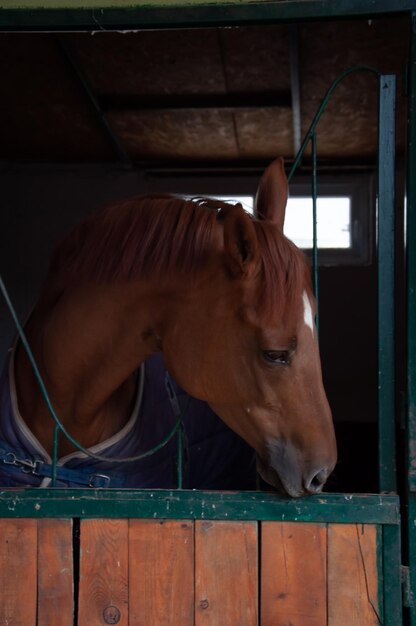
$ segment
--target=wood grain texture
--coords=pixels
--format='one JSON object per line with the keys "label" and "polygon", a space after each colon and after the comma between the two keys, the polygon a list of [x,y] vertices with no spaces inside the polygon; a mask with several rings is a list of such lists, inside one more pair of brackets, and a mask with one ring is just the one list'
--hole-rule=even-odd
{"label": "wood grain texture", "polygon": [[258,626],[258,571],[257,522],[214,522],[196,521],[195,529],[195,626]]}
{"label": "wood grain texture", "polygon": [[372,525],[338,524],[329,524],[328,529],[328,608],[329,626],[344,626],[348,615],[348,626],[376,626],[380,625],[377,592],[378,584],[377,561],[377,527]]}
{"label": "wood grain texture", "polygon": [[262,548],[261,571],[261,626],[325,626],[327,622],[326,584],[327,580],[326,563],[327,538],[325,525],[306,523],[263,522],[261,526],[261,544]]}
{"label": "wood grain texture", "polygon": [[[125,626],[129,625],[128,616],[128,520],[83,520],[81,524],[80,545],[81,549],[80,556],[79,625],[98,626],[108,623],[116,623],[120,626]],[[119,615],[118,621],[114,621]]]}
{"label": "wood grain texture", "polygon": [[194,558],[193,523],[188,521],[171,521],[131,520],[129,540],[130,550],[129,575],[130,585],[130,617],[129,626],[193,626],[194,612]]}
{"label": "wood grain texture", "polygon": [[38,626],[50,626],[56,624],[60,626],[73,626],[74,603],[73,592],[73,559],[72,536],[72,520],[46,519],[40,519],[38,525]]}
{"label": "wood grain texture", "polygon": [[33,519],[1,519],[0,524],[0,625],[27,626],[36,624],[37,584],[36,566],[37,562],[37,522]]}

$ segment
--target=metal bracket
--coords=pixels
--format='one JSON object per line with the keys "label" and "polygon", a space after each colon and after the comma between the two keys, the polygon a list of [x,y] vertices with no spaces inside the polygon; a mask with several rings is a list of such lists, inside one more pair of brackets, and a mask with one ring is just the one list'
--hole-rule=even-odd
{"label": "metal bracket", "polygon": [[409,566],[405,566],[401,565],[401,577],[403,596],[403,606],[409,608],[415,607],[415,597],[413,592],[411,588],[410,575],[410,570]]}

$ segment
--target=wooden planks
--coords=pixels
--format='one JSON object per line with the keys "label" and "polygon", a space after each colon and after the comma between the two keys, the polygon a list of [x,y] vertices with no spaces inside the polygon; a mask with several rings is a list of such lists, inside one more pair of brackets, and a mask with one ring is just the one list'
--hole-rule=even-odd
{"label": "wooden planks", "polygon": [[345,626],[348,615],[348,626],[375,626],[380,625],[378,599],[377,542],[377,527],[370,525],[340,524],[319,525],[308,523],[286,523],[268,522],[262,524],[261,620],[261,626]]}
{"label": "wooden planks", "polygon": [[80,584],[79,593],[79,622],[91,626],[114,623],[124,626],[164,626],[184,626],[193,624],[193,523],[176,521],[130,520],[84,520],[81,525]]}
{"label": "wooden planks", "polygon": [[267,522],[262,524],[261,624],[265,626],[285,626],[289,624],[305,626],[323,626],[327,624],[327,578],[326,563],[327,541],[326,527],[322,525],[301,523],[283,523]]}
{"label": "wooden planks", "polygon": [[[79,554],[73,553],[71,520],[2,519],[0,523],[0,624],[51,626],[58,623],[62,626],[73,626],[74,594],[78,596],[78,623],[94,626],[116,623],[122,626],[307,626],[345,626],[348,615],[348,626],[376,626],[381,623],[378,561],[377,557],[379,529],[376,525],[295,523],[291,522],[247,522],[238,521],[82,520],[81,525],[78,586],[76,562]],[[261,611],[257,609],[261,597]]]}
{"label": "wooden planks", "polygon": [[143,521],[131,520],[130,525],[130,563],[129,567],[130,581],[130,626],[192,626],[194,610],[194,558],[193,523],[185,521]]}
{"label": "wooden planks", "polygon": [[258,622],[258,563],[257,540],[257,522],[219,522],[195,521],[195,626],[256,626]]}
{"label": "wooden planks", "polygon": [[83,520],[81,526],[81,536],[79,594],[79,624],[85,624],[89,626],[100,626],[107,623],[128,626],[128,520]]}
{"label": "wooden planks", "polygon": [[[110,605],[120,610],[119,624],[127,624],[127,613],[129,626],[192,626],[257,625],[257,580],[258,576],[257,551],[257,522],[194,522],[177,521],[130,520],[128,527],[120,527],[121,521],[88,520],[81,523],[81,550],[79,606],[79,622],[93,626],[104,623],[103,618],[105,607]],[[128,554],[128,566],[116,567],[115,555]],[[120,604],[126,607],[123,613],[120,609]]]}
{"label": "wooden planks", "polygon": [[73,560],[72,537],[72,520],[43,519],[38,521],[38,621],[37,626],[50,626],[54,624],[61,626],[73,626],[74,609],[73,588]]}
{"label": "wooden planks", "polygon": [[0,524],[0,591],[1,595],[0,610],[0,624],[10,624],[14,626],[25,626],[36,624],[37,596],[37,521],[33,519],[1,519]]}
{"label": "wooden planks", "polygon": [[379,617],[380,611],[378,607],[377,542],[377,530],[376,526],[356,525],[329,524],[328,529],[328,614],[330,626],[345,626],[345,616],[348,615],[348,626],[377,626],[382,623]]}

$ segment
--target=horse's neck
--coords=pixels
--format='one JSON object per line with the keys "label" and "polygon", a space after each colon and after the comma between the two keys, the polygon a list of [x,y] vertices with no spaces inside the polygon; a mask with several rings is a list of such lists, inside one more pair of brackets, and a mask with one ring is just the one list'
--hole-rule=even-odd
{"label": "horse's neck", "polygon": [[[55,409],[66,428],[83,446],[90,446],[106,439],[119,430],[128,420],[134,402],[137,380],[137,368],[148,355],[159,349],[157,327],[158,314],[156,310],[157,304],[148,289],[138,287],[134,290],[120,286],[114,288],[79,290],[61,298],[50,308],[41,305],[34,312],[27,326],[27,334],[40,370]],[[53,424],[26,356],[21,347],[16,356],[16,365],[15,369],[19,409],[26,423],[47,450],[51,449]],[[60,454],[66,454],[74,449],[63,440]]]}

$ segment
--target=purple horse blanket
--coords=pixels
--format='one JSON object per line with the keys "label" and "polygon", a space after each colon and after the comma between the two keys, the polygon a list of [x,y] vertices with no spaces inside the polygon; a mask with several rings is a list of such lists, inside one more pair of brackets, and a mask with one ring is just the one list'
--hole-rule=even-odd
{"label": "purple horse blanket", "polygon": [[[184,414],[183,487],[189,489],[255,489],[255,464],[253,450],[220,420],[205,403],[190,397],[173,382],[173,386],[180,406]],[[121,431],[109,439],[92,447],[89,451],[107,457],[132,457],[148,451],[163,441],[173,428],[177,419],[174,414],[164,382],[165,372],[162,355],[158,352],[146,360],[139,372],[143,384],[139,384],[136,402],[131,417]],[[58,459],[57,487],[171,488],[177,487],[177,457],[178,443],[176,434],[162,449],[150,456],[137,461],[125,463],[113,463],[96,460],[78,451]],[[19,412],[14,379],[13,356],[11,351],[0,377],[0,488],[21,486],[48,487],[52,481],[44,472],[38,473],[37,468],[51,468],[51,458],[28,428]]]}

